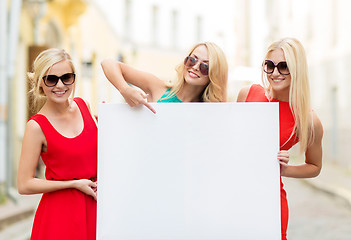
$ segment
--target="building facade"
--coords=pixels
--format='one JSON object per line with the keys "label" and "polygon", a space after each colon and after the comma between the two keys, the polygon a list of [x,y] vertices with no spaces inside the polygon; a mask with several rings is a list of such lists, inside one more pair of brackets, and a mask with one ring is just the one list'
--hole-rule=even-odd
{"label": "building facade", "polygon": [[[6,78],[2,78],[1,92],[7,92],[6,98],[1,100],[0,107],[5,111],[1,113],[2,127],[1,136],[2,146],[0,182],[2,187],[2,196],[5,192],[10,196],[15,194],[17,169],[20,156],[22,140],[26,124],[29,118],[34,114],[29,107],[31,100],[28,95],[29,85],[26,73],[31,70],[34,59],[42,51],[48,48],[62,48],[69,52],[77,69],[76,96],[80,96],[90,101],[94,113],[96,113],[100,95],[107,95],[111,88],[108,82],[103,78],[100,63],[103,58],[108,57],[117,58],[120,47],[120,39],[113,30],[104,15],[96,6],[94,2],[81,0],[72,1],[58,0],[45,1],[41,0],[28,0],[18,1],[0,1],[7,2],[5,17],[17,19],[17,23],[1,21],[4,31],[9,40],[1,37],[1,45],[6,50],[0,52],[2,63]],[[15,50],[14,56],[10,56],[11,44]],[[10,39],[11,35],[15,35],[14,39]],[[16,34],[10,33],[16,30]],[[5,79],[6,86],[3,85]]]}

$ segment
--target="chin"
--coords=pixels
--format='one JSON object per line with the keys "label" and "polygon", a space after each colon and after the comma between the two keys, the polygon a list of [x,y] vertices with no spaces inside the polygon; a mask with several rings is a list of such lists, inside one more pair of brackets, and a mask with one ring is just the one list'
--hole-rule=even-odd
{"label": "chin", "polygon": [[279,82],[269,81],[269,82],[272,87],[273,88],[277,88],[282,89],[289,88],[290,86],[290,84],[284,80]]}
{"label": "chin", "polygon": [[278,86],[270,85],[272,86],[272,90],[276,92],[288,92],[290,90],[290,86]]}
{"label": "chin", "polygon": [[197,79],[191,78],[185,78],[185,82],[190,85],[195,86],[207,86],[209,82],[205,82],[204,79],[198,78]]}

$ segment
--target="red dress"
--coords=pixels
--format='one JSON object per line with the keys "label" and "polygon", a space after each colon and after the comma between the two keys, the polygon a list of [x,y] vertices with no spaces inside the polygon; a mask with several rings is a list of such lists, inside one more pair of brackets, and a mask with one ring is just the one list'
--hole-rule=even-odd
{"label": "red dress", "polygon": [[[288,102],[279,101],[275,99],[272,99],[271,102],[279,102],[279,112],[280,134],[280,150],[288,150],[298,142],[298,139],[295,134],[290,138],[294,127],[295,121],[291,110]],[[287,198],[286,197],[286,193],[283,187],[284,186],[280,178],[281,188],[281,226],[282,240],[286,239],[286,234],[288,223],[288,218],[289,214]],[[253,84],[250,89],[247,97],[245,102],[269,102],[268,98],[266,97],[264,88],[261,85]]]}
{"label": "red dress", "polygon": [[[84,128],[80,134],[73,138],[68,138],[61,135],[50,123],[44,115],[37,114],[31,118],[39,124],[45,136],[47,143],[47,152],[42,152],[41,157],[46,166],[45,176],[47,180],[60,180],[89,179],[96,178],[97,172],[97,127],[84,101],[79,98],[75,98],[74,100],[78,106],[82,116],[84,124]],[[75,189],[65,189],[53,192],[44,193],[37,209],[33,225],[31,240],[37,240],[96,240],[96,200],[80,191]]]}

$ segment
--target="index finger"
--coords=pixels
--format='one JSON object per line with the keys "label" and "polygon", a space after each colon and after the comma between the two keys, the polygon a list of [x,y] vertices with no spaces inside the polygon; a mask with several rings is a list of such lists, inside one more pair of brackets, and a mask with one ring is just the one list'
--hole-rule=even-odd
{"label": "index finger", "polygon": [[148,108],[155,114],[156,114],[156,110],[147,102],[145,102],[144,105]]}

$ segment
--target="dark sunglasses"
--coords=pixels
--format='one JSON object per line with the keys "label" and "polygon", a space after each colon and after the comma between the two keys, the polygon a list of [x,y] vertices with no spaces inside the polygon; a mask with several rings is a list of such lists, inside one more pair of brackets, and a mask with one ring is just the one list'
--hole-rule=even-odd
{"label": "dark sunglasses", "polygon": [[187,56],[184,61],[184,65],[187,67],[192,67],[196,65],[198,61],[200,61],[199,70],[200,70],[201,74],[207,76],[209,72],[209,66],[208,64],[201,61],[196,58],[191,56]]}
{"label": "dark sunglasses", "polygon": [[279,73],[282,75],[289,75],[290,73],[288,66],[286,61],[282,61],[278,63],[275,65],[273,61],[269,60],[265,60],[264,63],[263,68],[264,72],[268,74],[272,74],[273,73],[275,68],[277,68]]}
{"label": "dark sunglasses", "polygon": [[51,75],[47,75],[43,77],[44,84],[49,87],[55,87],[58,82],[60,78],[62,82],[65,85],[71,85],[74,83],[75,79],[75,73],[67,73],[61,76]]}

